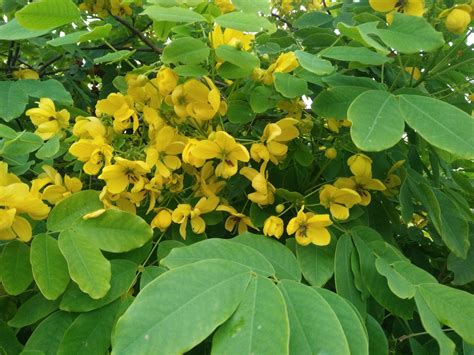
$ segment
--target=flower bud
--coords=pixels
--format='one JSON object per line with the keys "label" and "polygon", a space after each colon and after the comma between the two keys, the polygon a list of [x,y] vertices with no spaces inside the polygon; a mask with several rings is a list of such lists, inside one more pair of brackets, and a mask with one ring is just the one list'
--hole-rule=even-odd
{"label": "flower bud", "polygon": [[356,176],[371,176],[372,174],[371,166],[372,164],[372,160],[367,156],[363,154],[359,153],[352,156],[348,159],[347,163],[352,173]]}
{"label": "flower bud", "polygon": [[154,228],[158,228],[163,232],[171,225],[172,221],[172,215],[170,210],[166,208],[161,208],[151,222],[151,227]]}
{"label": "flower bud", "polygon": [[285,208],[283,204],[278,204],[275,208],[275,212],[277,213],[281,213],[283,212]]}
{"label": "flower bud", "polygon": [[265,236],[273,236],[279,239],[282,235],[284,231],[284,223],[282,219],[278,217],[274,216],[271,216],[266,219],[264,223],[263,232]]}
{"label": "flower bud", "polygon": [[337,156],[337,150],[334,148],[333,147],[326,149],[325,154],[325,156],[326,158],[331,160],[336,158]]}
{"label": "flower bud", "polygon": [[450,12],[445,21],[446,26],[449,31],[456,34],[460,34],[464,32],[470,23],[471,19],[469,12],[463,9],[455,8]]}

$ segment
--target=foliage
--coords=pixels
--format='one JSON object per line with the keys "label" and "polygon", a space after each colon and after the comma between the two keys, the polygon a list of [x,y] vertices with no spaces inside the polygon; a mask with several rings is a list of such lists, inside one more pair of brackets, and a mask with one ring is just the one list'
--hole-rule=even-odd
{"label": "foliage", "polygon": [[472,107],[473,51],[469,44],[474,4],[464,0],[367,1],[269,0],[36,0],[3,0],[0,30],[0,283],[0,353],[171,354],[306,354],[471,353],[474,346],[473,160],[474,154]]}

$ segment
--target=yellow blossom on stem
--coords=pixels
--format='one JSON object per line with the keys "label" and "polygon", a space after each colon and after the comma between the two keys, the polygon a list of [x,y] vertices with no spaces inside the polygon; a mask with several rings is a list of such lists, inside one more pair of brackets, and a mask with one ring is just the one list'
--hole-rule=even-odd
{"label": "yellow blossom on stem", "polygon": [[53,101],[48,98],[41,98],[38,104],[39,108],[34,108],[27,110],[25,114],[29,117],[35,127],[36,127],[35,134],[39,135],[43,140],[47,140],[60,133],[69,126],[69,121],[70,115],[68,111],[64,109],[57,112]]}
{"label": "yellow blossom on stem", "polygon": [[361,198],[359,194],[355,191],[351,189],[345,188],[338,188],[332,185],[328,184],[323,186],[319,194],[320,201],[323,206],[330,209],[331,216],[339,220],[346,220],[349,216],[349,209],[355,205],[361,202]]}
{"label": "yellow blossom on stem", "polygon": [[328,118],[325,125],[327,129],[335,133],[339,133],[340,129],[343,127],[349,127],[351,126],[351,122],[346,119],[347,120],[340,120],[332,118]]}
{"label": "yellow blossom on stem", "polygon": [[237,143],[233,137],[224,131],[219,131],[212,135],[212,139],[200,141],[192,151],[192,154],[197,158],[206,160],[213,159],[219,159],[220,161],[215,170],[215,175],[226,179],[236,174],[238,170],[238,161],[248,162],[250,158],[248,150],[242,145]]}
{"label": "yellow blossom on stem", "polygon": [[172,213],[172,221],[180,225],[179,231],[182,238],[186,240],[186,230],[188,221],[190,221],[193,233],[200,234],[204,233],[206,226],[205,222],[201,215],[211,212],[215,210],[219,202],[219,197],[202,197],[193,208],[190,204],[179,204],[176,209]]}
{"label": "yellow blossom on stem", "polygon": [[390,24],[393,19],[393,13],[396,12],[402,13],[413,16],[423,16],[424,10],[424,0],[369,0],[369,4],[375,11],[387,13],[387,20]]}
{"label": "yellow blossom on stem", "polygon": [[330,233],[326,227],[327,227],[333,224],[328,214],[324,214],[318,215],[310,212],[304,213],[304,205],[297,214],[297,216],[291,219],[287,226],[287,233],[290,235],[295,234],[295,237],[298,244],[305,246],[311,244],[311,243],[320,246],[324,246],[329,244],[331,239]]}
{"label": "yellow blossom on stem", "polygon": [[278,239],[283,235],[284,229],[284,224],[283,220],[279,217],[275,216],[270,216],[265,220],[263,230],[264,235],[270,237],[272,236]]}
{"label": "yellow blossom on stem", "polygon": [[228,212],[230,215],[226,220],[224,225],[226,230],[232,233],[238,232],[239,235],[247,231],[249,227],[258,230],[258,228],[254,226],[252,222],[249,217],[242,213],[237,212],[237,210],[231,206],[221,205],[216,208],[216,211],[221,211]]}
{"label": "yellow blossom on stem", "polygon": [[99,118],[90,116],[90,117],[77,116],[75,122],[73,129],[73,133],[76,137],[88,139],[92,139],[98,136],[105,137],[107,134],[107,129]]}
{"label": "yellow blossom on stem", "polygon": [[20,69],[16,71],[15,71],[12,73],[15,78],[19,80],[39,80],[39,74],[35,70],[29,69]]}
{"label": "yellow blossom on stem", "polygon": [[151,222],[151,227],[160,229],[161,232],[163,232],[171,225],[172,221],[172,212],[170,209],[166,208],[160,208],[156,210],[157,214],[156,215]]}
{"label": "yellow blossom on stem", "polygon": [[358,176],[371,176],[372,174],[372,160],[367,156],[361,153],[352,156],[348,158],[347,163],[353,175]]}
{"label": "yellow blossom on stem", "polygon": [[108,95],[107,99],[99,100],[96,105],[96,111],[97,115],[101,116],[105,114],[114,118],[113,127],[115,132],[120,133],[129,128],[132,124],[134,133],[138,128],[139,124],[138,117],[134,109],[134,104],[133,99],[129,96],[125,96],[120,93],[112,93]]}
{"label": "yellow blossom on stem", "polygon": [[164,97],[168,95],[176,88],[179,78],[177,74],[170,68],[162,66],[158,72],[156,78],[157,85],[161,96]]}
{"label": "yellow blossom on stem", "polygon": [[397,194],[398,192],[398,188],[401,184],[401,180],[399,176],[393,173],[402,166],[405,162],[405,160],[400,160],[393,164],[391,168],[390,168],[384,181],[384,185],[386,186],[386,191],[385,189],[382,193],[387,196],[393,196]]}
{"label": "yellow blossom on stem", "polygon": [[234,5],[232,4],[230,0],[214,0],[214,4],[220,9],[223,14],[225,13],[234,11],[235,9]]}
{"label": "yellow blossom on stem", "polygon": [[120,193],[126,190],[131,183],[133,185],[132,192],[138,192],[143,189],[146,181],[145,176],[150,170],[149,166],[144,161],[132,161],[119,157],[115,157],[115,164],[107,166],[103,169],[102,173],[98,178],[105,180],[106,184],[107,190],[114,194]]}
{"label": "yellow blossom on stem", "polygon": [[244,176],[251,181],[252,186],[255,190],[255,192],[251,193],[247,196],[249,200],[261,206],[273,204],[274,202],[274,195],[276,190],[274,186],[268,181],[268,174],[265,169],[266,169],[266,164],[262,164],[259,172],[253,168],[245,167],[240,170],[240,174]]}
{"label": "yellow blossom on stem", "polygon": [[212,44],[212,48],[216,48],[222,45],[228,45],[240,49],[247,51],[251,48],[251,44],[255,37],[253,34],[247,34],[237,30],[229,28],[226,28],[223,32],[220,25],[216,25],[213,31],[209,34],[209,38]]}
{"label": "yellow blossom on stem", "polygon": [[334,184],[337,188],[344,189],[342,188],[353,190],[357,192],[360,196],[361,200],[359,203],[360,205],[365,206],[369,205],[371,201],[371,197],[370,190],[379,191],[384,191],[386,188],[384,184],[378,179],[373,179],[371,175],[360,176],[356,175],[349,178],[338,178]]}
{"label": "yellow blossom on stem", "polygon": [[181,166],[181,159],[176,156],[181,154],[185,146],[184,142],[180,141],[177,133],[175,129],[169,126],[165,126],[156,132],[156,136],[154,140],[155,143],[146,151],[147,156],[146,158],[146,162],[150,168],[156,165],[156,174],[160,175],[164,177],[169,177],[173,171],[179,169]]}
{"label": "yellow blossom on stem", "polygon": [[[44,172],[38,176],[38,179],[43,181],[39,185],[46,186],[42,194],[42,199],[47,201],[52,204],[56,204],[72,194],[81,190],[82,188],[82,182],[78,178],[72,177],[72,178],[67,175],[64,176],[64,178],[58,173],[56,169],[48,165],[43,165],[42,168]],[[31,185],[34,186],[34,180]]]}
{"label": "yellow blossom on stem", "polygon": [[[448,14],[445,20],[445,24],[447,29],[451,32],[457,34],[461,34],[465,32],[471,22],[472,18],[471,14],[472,10],[471,6],[462,4],[457,6],[452,9],[448,9]],[[440,16],[444,16],[444,12],[440,15]]]}
{"label": "yellow blossom on stem", "polygon": [[81,139],[77,142],[73,143],[69,149],[69,153],[74,156],[80,161],[85,163],[83,167],[84,172],[90,175],[96,175],[99,173],[103,166],[109,166],[111,162],[113,154],[113,149],[105,140],[102,136],[98,136],[91,139]]}
{"label": "yellow blossom on stem", "polygon": [[212,164],[213,163],[209,161],[204,164],[200,171],[195,174],[196,178],[196,183],[193,189],[196,197],[205,196],[210,197],[215,196],[225,187],[226,181],[218,178],[215,174],[215,170]]}

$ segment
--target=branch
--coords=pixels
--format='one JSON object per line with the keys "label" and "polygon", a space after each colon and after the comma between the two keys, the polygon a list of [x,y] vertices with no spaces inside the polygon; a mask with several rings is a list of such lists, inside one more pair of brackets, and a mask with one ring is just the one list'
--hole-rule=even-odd
{"label": "branch", "polygon": [[41,76],[44,73],[48,66],[49,66],[55,62],[63,58],[63,55],[58,55],[54,57],[45,62],[38,70],[38,74]]}
{"label": "branch", "polygon": [[275,17],[276,18],[280,21],[287,25],[290,30],[291,28],[292,30],[293,26],[291,23],[284,19],[280,16],[278,14],[272,13],[271,12],[271,16]]}
{"label": "branch", "polygon": [[162,50],[158,47],[148,38],[139,30],[132,25],[130,24],[126,21],[118,16],[112,15],[115,20],[120,23],[126,27],[134,34],[141,39],[141,41],[147,45],[149,47],[155,52],[159,54],[162,54]]}

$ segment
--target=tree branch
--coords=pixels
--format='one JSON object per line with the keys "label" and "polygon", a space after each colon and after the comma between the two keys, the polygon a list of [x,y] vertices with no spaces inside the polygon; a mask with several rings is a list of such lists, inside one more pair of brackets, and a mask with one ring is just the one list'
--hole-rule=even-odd
{"label": "tree branch", "polygon": [[134,34],[141,39],[141,41],[147,45],[149,47],[155,52],[161,55],[162,51],[159,47],[158,47],[148,38],[139,30],[125,20],[123,19],[118,16],[112,15],[115,20],[120,23],[126,27]]}

